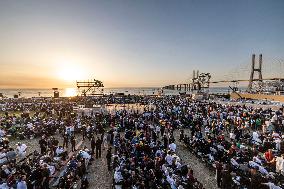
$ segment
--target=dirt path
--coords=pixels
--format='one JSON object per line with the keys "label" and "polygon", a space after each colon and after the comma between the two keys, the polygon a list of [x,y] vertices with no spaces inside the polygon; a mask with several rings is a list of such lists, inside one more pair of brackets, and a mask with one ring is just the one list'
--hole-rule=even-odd
{"label": "dirt path", "polygon": [[[89,188],[92,189],[111,189],[112,184],[113,172],[109,172],[107,168],[106,155],[107,150],[102,148],[102,154],[101,158],[97,159],[95,158],[91,165],[88,168],[87,172],[88,172],[87,176],[89,181]],[[83,143],[90,149],[91,149],[90,144],[91,143],[87,140]]]}
{"label": "dirt path", "polygon": [[[177,145],[177,154],[181,159],[184,163],[185,163],[193,170],[194,174],[198,181],[202,183],[205,189],[216,189],[217,187],[217,183],[215,178],[215,174],[214,172],[209,170],[198,158],[191,153],[189,151],[184,145],[183,143],[178,141],[179,137],[179,132],[177,131],[175,131],[175,137]],[[185,134],[188,134],[189,130],[185,130]]]}

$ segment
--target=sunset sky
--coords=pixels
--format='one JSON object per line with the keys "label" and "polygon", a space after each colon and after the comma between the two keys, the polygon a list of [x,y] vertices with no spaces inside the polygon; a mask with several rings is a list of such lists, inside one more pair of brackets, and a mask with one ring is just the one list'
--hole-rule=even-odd
{"label": "sunset sky", "polygon": [[37,88],[66,87],[74,85],[74,80],[89,79],[95,78],[103,81],[106,87],[157,87],[173,83],[183,82],[191,78],[193,68],[212,73],[214,80],[223,79],[224,74],[231,71],[238,65],[250,63],[252,53],[263,53],[264,61],[284,60],[284,0],[176,0],[103,0],[99,1],[91,0],[50,0],[46,1],[14,0],[0,0],[0,88]]}

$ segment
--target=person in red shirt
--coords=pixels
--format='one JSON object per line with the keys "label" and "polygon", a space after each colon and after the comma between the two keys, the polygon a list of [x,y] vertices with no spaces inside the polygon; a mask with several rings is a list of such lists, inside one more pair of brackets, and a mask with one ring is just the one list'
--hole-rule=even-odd
{"label": "person in red shirt", "polygon": [[274,158],[274,156],[272,152],[272,149],[268,149],[268,151],[264,153],[264,157],[267,162],[268,163],[272,162]]}
{"label": "person in red shirt", "polygon": [[276,159],[272,152],[272,149],[269,149],[268,151],[264,153],[264,157],[267,162],[268,166],[271,168],[275,167],[276,161]]}

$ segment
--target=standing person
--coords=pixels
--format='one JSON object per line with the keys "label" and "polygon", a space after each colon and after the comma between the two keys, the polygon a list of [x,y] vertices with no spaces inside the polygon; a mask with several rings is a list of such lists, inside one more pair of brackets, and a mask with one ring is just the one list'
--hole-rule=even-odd
{"label": "standing person", "polygon": [[155,129],[156,130],[157,138],[161,137],[160,136],[161,129],[159,125],[157,125]]}
{"label": "standing person", "polygon": [[76,146],[76,140],[74,135],[72,135],[71,138],[71,148],[72,152],[76,151],[75,144]]}
{"label": "standing person", "polygon": [[107,141],[108,147],[111,143],[111,136],[110,132],[107,132]]}
{"label": "standing person", "polygon": [[100,138],[101,137],[97,137],[96,146],[96,159],[101,158],[101,146],[102,142]]}
{"label": "standing person", "polygon": [[189,189],[193,189],[193,187],[195,180],[193,173],[193,171],[194,170],[190,169],[188,174],[187,177],[188,180],[190,184]]}
{"label": "standing person", "polygon": [[66,132],[63,136],[63,148],[66,148],[64,147],[68,148],[68,136]]}
{"label": "standing person", "polygon": [[163,136],[165,131],[165,126],[163,125],[162,124],[160,129],[161,133],[161,136]]}
{"label": "standing person", "polygon": [[18,149],[16,149],[18,154],[21,159],[25,158],[26,154],[26,152],[27,146],[24,144],[18,143],[17,148]]}
{"label": "standing person", "polygon": [[44,164],[41,168],[42,179],[41,182],[41,189],[49,189],[49,176],[50,172],[47,166],[47,164]]}
{"label": "standing person", "polygon": [[40,150],[41,148],[41,152],[42,156],[44,154],[46,154],[47,146],[47,142],[45,138],[45,136],[42,136],[41,140],[39,140]]}
{"label": "standing person", "polygon": [[110,144],[113,145],[114,139],[114,133],[112,129],[110,132]]}
{"label": "standing person", "polygon": [[75,135],[75,129],[74,125],[71,125],[70,128],[70,135]]}
{"label": "standing person", "polygon": [[107,153],[106,157],[107,161],[108,171],[111,171],[111,159],[112,155],[111,150],[113,148],[109,147],[107,151]]}
{"label": "standing person", "polygon": [[164,144],[164,148],[167,149],[168,145],[168,140],[167,135],[164,135],[163,138]]}
{"label": "standing person", "polygon": [[232,177],[229,171],[227,166],[225,166],[223,171],[222,172],[222,189],[231,189],[232,187]]}
{"label": "standing person", "polygon": [[108,144],[107,137],[108,133],[107,133],[103,135],[103,150],[104,150],[108,148]]}
{"label": "standing person", "polygon": [[220,189],[222,185],[222,174],[223,166],[221,162],[217,161],[215,162],[216,168],[216,173],[217,185]]}
{"label": "standing person", "polygon": [[84,123],[81,129],[82,131],[82,135],[84,141],[87,135],[86,125]]}
{"label": "standing person", "polygon": [[91,154],[93,155],[96,147],[96,143],[95,138],[96,137],[92,136],[91,141]]}

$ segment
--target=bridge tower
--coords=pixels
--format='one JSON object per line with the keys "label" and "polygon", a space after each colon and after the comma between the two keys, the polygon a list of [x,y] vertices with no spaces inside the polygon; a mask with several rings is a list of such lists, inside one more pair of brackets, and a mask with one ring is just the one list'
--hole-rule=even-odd
{"label": "bridge tower", "polygon": [[[263,80],[262,75],[262,54],[259,55],[259,63],[258,68],[256,68],[255,59],[255,54],[253,54],[252,57],[252,67],[250,77],[248,88],[248,91],[251,92],[253,87],[253,83],[256,81],[258,81],[259,86],[262,87],[260,86]],[[258,74],[258,78],[255,78],[254,75],[256,71]]]}

